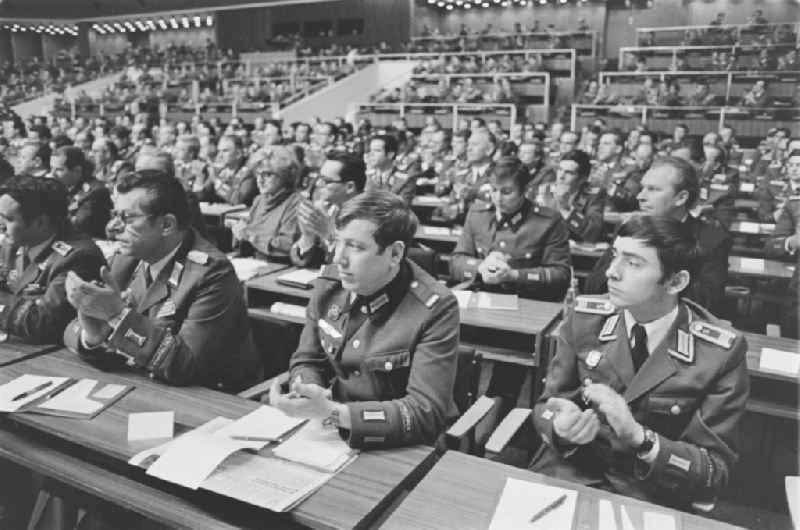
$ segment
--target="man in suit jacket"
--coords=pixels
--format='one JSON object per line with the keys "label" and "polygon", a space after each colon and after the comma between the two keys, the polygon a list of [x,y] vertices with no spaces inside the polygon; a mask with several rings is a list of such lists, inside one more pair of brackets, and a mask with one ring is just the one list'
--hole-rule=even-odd
{"label": "man in suit jacket", "polygon": [[64,331],[64,343],[73,351],[98,364],[113,364],[125,362],[157,379],[176,385],[202,385],[230,392],[239,391],[260,380],[262,366],[251,337],[242,288],[228,259],[191,228],[188,201],[180,182],[159,172],[145,171],[125,175],[118,184],[112,228],[116,231],[121,253],[101,274],[106,285],[91,284],[70,273],[66,284],[69,301],[78,311],[78,318]]}
{"label": "man in suit jacket", "polygon": [[0,218],[5,223],[4,262],[0,272],[0,336],[4,340],[10,334],[34,343],[60,343],[65,327],[76,314],[66,297],[64,283],[69,270],[88,281],[99,279],[99,268],[105,263],[102,253],[91,240],[72,231],[67,216],[67,191],[61,183],[55,180],[30,177],[17,177],[8,182],[0,194]]}
{"label": "man in suit jacket", "polygon": [[324,269],[308,304],[306,321],[298,347],[290,362],[293,396],[282,395],[276,385],[270,391],[270,403],[290,415],[321,420],[332,428],[338,428],[351,447],[376,448],[434,442],[456,412],[452,394],[455,380],[459,334],[459,309],[454,294],[404,256],[417,230],[416,218],[400,197],[388,191],[365,192],[347,202],[337,218],[337,244],[333,264]]}
{"label": "man in suit jacket", "polygon": [[[698,198],[699,188],[697,172],[689,162],[675,157],[663,157],[656,160],[641,180],[642,189],[638,197],[641,211],[649,215],[668,216],[682,221],[698,240],[701,264],[686,296],[714,312],[721,308],[724,300],[724,287],[727,279],[728,259],[732,243],[729,233],[713,222],[693,217],[689,211]],[[606,271],[613,258],[613,253],[610,248],[599,260],[585,282],[584,292],[588,294],[599,294],[607,292],[607,280]]]}
{"label": "man in suit jacket", "polygon": [[106,237],[105,228],[110,218],[110,213],[113,207],[110,191],[106,185],[90,175],[89,164],[82,149],[72,146],[64,146],[58,148],[51,159],[51,174],[65,185],[68,191],[70,200],[68,208],[71,223],[76,230],[97,239],[102,239]]}
{"label": "man in suit jacket", "polygon": [[544,442],[531,465],[531,470],[677,508],[707,509],[727,483],[736,460],[739,427],[749,393],[749,377],[746,361],[747,345],[741,334],[724,326],[700,306],[679,300],[697,260],[696,241],[684,224],[674,218],[637,216],[621,227],[613,246],[614,258],[608,270],[609,297],[580,297],[561,328],[556,353],[549,365],[544,391],[533,411],[534,423]]}

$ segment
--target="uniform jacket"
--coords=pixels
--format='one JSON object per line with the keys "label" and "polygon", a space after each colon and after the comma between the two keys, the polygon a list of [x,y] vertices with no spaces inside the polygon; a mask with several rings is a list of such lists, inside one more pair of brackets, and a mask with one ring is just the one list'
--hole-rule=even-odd
{"label": "uniform jacket", "polygon": [[728,230],[735,217],[735,208],[734,204],[739,186],[739,174],[737,170],[718,166],[710,169],[701,169],[699,173],[700,179],[700,189],[698,202],[712,211],[708,214],[717,220]]}
{"label": "uniform jacket", "polygon": [[798,232],[798,228],[800,221],[800,194],[788,196],[778,215],[775,230],[772,237],[766,241],[765,253],[766,257],[795,262],[795,270],[789,282],[785,300],[783,315],[781,322],[781,334],[787,337],[798,338],[798,285],[800,281],[800,252],[795,251],[793,255],[788,253],[786,249],[786,238]]}
{"label": "uniform jacket", "polygon": [[371,191],[380,190],[389,191],[401,197],[407,205],[410,205],[413,198],[416,192],[416,171],[412,174],[412,166],[400,171],[399,167],[394,166],[388,171],[384,172],[380,172],[374,169],[367,170],[366,179],[365,191]]}
{"label": "uniform jacket", "polygon": [[[585,484],[607,487],[621,494],[686,509],[693,502],[711,503],[725,486],[736,461],[739,427],[749,393],[749,377],[746,362],[747,345],[740,333],[722,326],[703,308],[690,303],[680,302],[678,314],[663,341],[653,350],[638,372],[634,372],[624,315],[603,298],[607,305],[602,314],[580,312],[580,303],[562,325],[555,355],[550,363],[544,390],[533,412],[533,420],[544,444],[532,463],[532,470]],[[652,466],[636,458],[635,452],[624,447],[608,425],[603,425],[594,441],[582,446],[571,446],[556,437],[552,424],[553,414],[545,406],[548,399],[555,396],[572,400],[585,409],[580,389],[587,379],[594,383],[605,383],[625,398],[636,421],[658,433],[660,447]]]}
{"label": "uniform jacket", "polygon": [[[684,222],[698,241],[699,251],[699,269],[693,279],[689,288],[685,294],[689,298],[714,312],[719,311],[724,301],[724,289],[727,281],[728,267],[728,258],[732,244],[731,236],[715,222],[696,218],[688,214]],[[586,279],[584,286],[584,292],[588,294],[602,294],[608,292],[606,272],[613,259],[613,251],[610,247],[598,261],[590,274]]]}
{"label": "uniform jacket", "polygon": [[[569,239],[580,242],[594,243],[600,240],[603,234],[604,222],[604,211],[607,198],[605,190],[596,186],[590,186],[587,181],[580,187],[578,191],[573,193],[569,203],[570,208],[569,215],[563,214],[569,233]],[[536,204],[556,210],[559,208],[558,201],[553,195],[552,184],[540,186]]]}
{"label": "uniform jacket", "polygon": [[343,288],[335,266],[327,266],[317,281],[306,311],[306,323],[297,349],[290,361],[292,381],[299,375],[304,382],[327,386],[332,385],[333,398],[350,406],[352,430],[343,433],[352,447],[362,448],[397,446],[433,442],[456,412],[452,394],[456,371],[459,334],[459,309],[454,295],[412,262],[404,260],[399,273],[388,285],[367,299],[352,299],[350,292]]}
{"label": "uniform jacket", "polygon": [[564,294],[569,282],[571,265],[567,226],[557,212],[525,201],[521,210],[509,218],[498,222],[494,205],[477,201],[470,210],[462,232],[451,259],[451,274],[455,280],[462,281],[477,278],[478,266],[493,250],[507,254],[509,266],[519,271],[519,280],[502,286],[501,289],[529,297],[552,299],[560,299]]}
{"label": "uniform jacket", "polygon": [[247,239],[255,250],[257,255],[266,259],[288,260],[292,245],[300,236],[299,227],[296,216],[300,195],[296,192],[286,190],[275,195],[259,195],[255,200],[249,214],[246,230]]}
{"label": "uniform jacket", "polygon": [[545,192],[545,187],[556,180],[556,170],[554,166],[547,164],[544,160],[536,166],[529,169],[532,178],[526,187],[525,197],[532,203],[537,203],[537,196]]}
{"label": "uniform jacket", "polygon": [[68,209],[71,222],[73,226],[77,231],[88,235],[93,238],[104,239],[106,235],[105,228],[110,219],[110,213],[113,207],[110,191],[104,183],[92,178],[77,186],[70,193],[71,198]]}
{"label": "uniform jacket", "polygon": [[215,202],[224,202],[232,205],[243,204],[251,206],[254,200],[259,193],[255,177],[250,170],[244,165],[235,170],[226,167],[219,171],[213,178],[213,185],[215,193],[213,198]]}
{"label": "uniform jacket", "polygon": [[73,271],[86,281],[98,280],[101,267],[105,264],[105,259],[96,245],[85,236],[64,231],[60,234],[26,265],[29,257],[24,255],[25,250],[21,248],[15,253],[6,251],[11,257],[6,263],[2,272],[2,288],[0,292],[0,327],[4,332],[34,343],[60,343],[66,326],[75,317],[76,311],[66,298],[65,283],[67,272]]}
{"label": "uniform jacket", "polygon": [[754,195],[758,202],[758,215],[759,221],[766,223],[775,223],[783,210],[783,208],[789,198],[795,196],[800,195],[800,188],[796,192],[791,188],[791,183],[780,180],[768,180],[764,179],[756,189]]}
{"label": "uniform jacket", "polygon": [[589,183],[593,186],[597,186],[604,189],[608,189],[609,185],[613,180],[621,178],[627,171],[627,167],[623,164],[622,157],[617,157],[611,162],[596,162],[591,171],[589,177]]}
{"label": "uniform jacket", "polygon": [[642,188],[641,183],[641,179],[646,171],[635,166],[629,166],[623,170],[613,173],[609,182],[607,190],[608,195],[607,204],[611,211],[622,212],[629,212],[637,210],[639,205],[637,197]]}
{"label": "uniform jacket", "polygon": [[213,193],[214,184],[209,175],[209,168],[207,164],[200,160],[192,160],[188,162],[175,162],[175,175],[187,191],[193,191],[201,197],[206,198],[209,193]]}
{"label": "uniform jacket", "polygon": [[489,162],[482,171],[477,171],[468,163],[457,163],[446,172],[449,190],[447,194],[449,203],[439,209],[437,213],[447,221],[457,224],[463,224],[470,207],[477,199],[489,201],[488,189],[490,176],[493,170],[493,163]]}
{"label": "uniform jacket", "polygon": [[121,288],[127,291],[127,302],[131,310],[107,340],[106,344],[91,350],[84,349],[80,341],[81,326],[77,320],[68,326],[64,334],[65,345],[88,360],[102,365],[126,363],[160,380],[177,385],[201,385],[231,392],[239,391],[259,381],[261,376],[261,360],[252,341],[242,287],[229,260],[211,244],[190,229],[174,256],[148,287],[144,262],[120,254],[112,261],[111,274]]}

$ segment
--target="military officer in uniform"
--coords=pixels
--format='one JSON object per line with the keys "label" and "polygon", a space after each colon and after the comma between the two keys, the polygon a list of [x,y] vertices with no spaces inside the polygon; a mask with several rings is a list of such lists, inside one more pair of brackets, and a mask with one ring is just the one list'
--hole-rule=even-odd
{"label": "military officer in uniform", "polygon": [[446,221],[456,224],[463,224],[466,215],[471,205],[477,200],[489,202],[488,181],[493,165],[492,159],[497,147],[497,140],[486,128],[478,128],[471,133],[467,141],[466,152],[466,164],[457,163],[446,173],[448,182],[447,204],[440,208],[438,214]]}
{"label": "military officer in uniform", "polygon": [[[724,301],[724,288],[727,280],[728,258],[732,244],[731,236],[715,221],[696,218],[689,213],[699,194],[699,185],[697,172],[690,162],[674,157],[662,157],[655,160],[642,179],[642,189],[638,196],[641,211],[645,214],[659,216],[669,216],[683,222],[699,242],[700,265],[687,294],[689,298],[714,312],[722,310]],[[610,248],[599,260],[585,282],[583,291],[588,294],[599,294],[607,292],[607,280],[606,271],[614,256]]]}
{"label": "military officer in uniform", "polygon": [[246,159],[244,155],[244,147],[241,137],[234,135],[226,135],[219,139],[218,148],[218,154],[219,166],[212,166],[211,177],[213,183],[214,191],[212,202],[224,202],[232,205],[243,204],[250,206],[259,192],[255,178],[250,168],[246,164]]}
{"label": "military officer in uniform", "polygon": [[735,218],[735,209],[734,202],[739,186],[739,173],[737,169],[728,167],[725,156],[725,152],[720,143],[704,139],[703,149],[704,153],[704,160],[700,168],[700,187],[699,200],[702,211],[707,212],[709,216],[719,221],[721,225],[728,229]]}
{"label": "military officer in uniform", "polygon": [[638,202],[637,197],[641,190],[641,179],[650,167],[653,161],[655,152],[653,145],[644,143],[637,146],[633,152],[633,162],[622,171],[614,173],[607,189],[608,194],[607,207],[610,211],[621,212],[630,212],[638,209]]}
{"label": "military officer in uniform", "polygon": [[175,147],[175,175],[187,191],[193,192],[201,199],[213,197],[213,190],[214,184],[209,175],[209,166],[199,158],[200,150],[200,143],[198,137],[191,135],[183,135],[178,138]]}
{"label": "military officer in uniform", "polygon": [[290,261],[298,267],[317,268],[328,262],[333,247],[334,225],[335,216],[346,201],[363,192],[366,179],[366,171],[364,161],[352,154],[331,151],[320,169],[316,187],[320,190],[319,201],[312,202],[303,198],[297,207],[297,219],[301,237],[292,246],[290,252]]}
{"label": "military officer in uniform", "polygon": [[788,154],[784,163],[784,170],[789,182],[777,180],[772,181],[765,179],[760,183],[754,194],[758,201],[758,216],[760,221],[766,223],[775,223],[782,212],[788,198],[800,195],[800,149],[795,149]]}
{"label": "military officer in uniform", "polygon": [[543,142],[537,138],[524,139],[519,146],[517,156],[526,167],[531,175],[531,179],[526,190],[526,198],[532,202],[536,202],[536,198],[539,193],[540,188],[554,182],[556,178],[556,171],[553,165],[547,163],[545,155]]}
{"label": "military officer in uniform", "polygon": [[608,270],[609,297],[580,297],[560,329],[557,350],[548,368],[545,388],[533,412],[533,421],[544,442],[530,465],[533,471],[672,507],[710,510],[720,491],[726,486],[738,456],[739,426],[749,394],[749,376],[746,361],[747,345],[741,334],[719,322],[702,307],[679,298],[690,282],[690,275],[696,261],[696,240],[680,221],[666,217],[636,216],[621,227],[614,244],[614,258]]}
{"label": "military officer in uniform", "polygon": [[117,148],[118,159],[133,164],[138,156],[138,147],[131,142],[131,132],[129,128],[123,125],[117,125],[112,128],[109,133],[109,136]]}
{"label": "military officer in uniform", "polygon": [[336,220],[336,248],[333,264],[325,268],[317,282],[306,312],[306,323],[297,349],[290,361],[291,394],[282,394],[277,384],[270,391],[270,403],[293,416],[323,420],[323,424],[338,429],[352,448],[377,448],[434,442],[457,412],[452,395],[456,373],[459,332],[459,311],[457,301],[451,292],[404,256],[417,230],[416,217],[399,197],[386,191],[363,193],[345,203]]}
{"label": "military officer in uniform", "polygon": [[786,197],[776,216],[776,224],[774,234],[766,243],[765,252],[767,257],[795,263],[795,269],[790,282],[782,313],[781,328],[781,335],[787,337],[798,338],[798,273],[800,269],[800,213],[800,150],[794,150],[789,153],[786,162],[786,170],[789,178],[788,189],[792,190],[792,194]]}
{"label": "military officer in uniform", "polygon": [[55,180],[30,177],[16,177],[7,183],[0,196],[0,220],[5,226],[4,254],[6,261],[0,271],[0,336],[13,335],[34,343],[60,343],[65,327],[76,315],[65,294],[65,282],[68,270],[88,281],[99,279],[99,269],[106,262],[96,245],[84,235],[75,234],[69,224],[67,208],[67,193],[64,185]]}
{"label": "military officer in uniform", "polygon": [[242,288],[229,259],[190,227],[190,212],[186,194],[178,180],[157,171],[141,171],[123,176],[118,183],[112,224],[121,252],[101,274],[105,285],[91,283],[70,272],[66,284],[68,300],[78,310],[78,317],[64,331],[64,345],[89,361],[104,366],[126,364],[158,380],[177,385],[201,385],[229,392],[239,391],[260,380],[263,365],[251,337]]}
{"label": "military officer in uniform", "polygon": [[394,163],[397,155],[399,146],[397,138],[390,134],[382,134],[371,137],[366,155],[367,165],[367,180],[365,189],[368,191],[379,190],[391,191],[401,197],[409,206],[416,191],[416,180],[418,171],[413,167],[407,167],[402,170]]}
{"label": "military officer in uniform", "polygon": [[598,186],[592,186],[587,179],[590,168],[589,157],[584,152],[576,150],[563,156],[558,163],[556,182],[540,187],[536,199],[538,205],[558,211],[566,222],[570,238],[575,241],[594,243],[600,240],[603,230],[603,215],[606,198],[606,191]]}
{"label": "military officer in uniform", "polygon": [[624,139],[621,132],[617,130],[612,130],[604,133],[600,136],[597,151],[597,158],[596,163],[592,169],[589,178],[590,186],[596,186],[608,190],[612,184],[622,180],[627,172],[627,168],[623,162],[622,155]]}
{"label": "military officer in uniform", "polygon": [[532,204],[523,195],[531,175],[517,158],[507,157],[499,160],[489,176],[492,203],[475,203],[469,212],[461,235],[452,255],[451,275],[456,281],[480,280],[487,288],[516,293],[529,297],[552,299],[561,299],[569,282],[570,257],[567,226],[559,214],[551,209]]}
{"label": "military officer in uniform", "polygon": [[105,239],[105,228],[110,218],[110,213],[113,207],[110,191],[103,182],[96,180],[91,174],[84,152],[79,148],[72,146],[64,146],[57,149],[51,160],[51,175],[63,183],[68,191],[70,201],[68,206],[69,218],[74,229],[93,238]]}

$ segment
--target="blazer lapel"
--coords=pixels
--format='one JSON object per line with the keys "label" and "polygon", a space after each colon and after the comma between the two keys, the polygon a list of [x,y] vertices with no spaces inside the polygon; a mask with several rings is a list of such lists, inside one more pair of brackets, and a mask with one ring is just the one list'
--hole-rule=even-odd
{"label": "blazer lapel", "polygon": [[626,391],[624,396],[627,402],[632,402],[674,374],[678,368],[677,364],[668,353],[669,348],[677,349],[677,331],[680,327],[685,328],[688,320],[687,309],[685,305],[681,304],[679,310],[678,315],[664,338],[637,372]]}

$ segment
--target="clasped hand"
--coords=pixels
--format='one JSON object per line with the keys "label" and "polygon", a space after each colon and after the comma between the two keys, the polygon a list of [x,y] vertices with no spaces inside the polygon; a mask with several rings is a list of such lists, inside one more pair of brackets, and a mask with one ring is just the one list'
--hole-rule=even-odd
{"label": "clasped hand", "polygon": [[100,343],[107,337],[111,330],[107,321],[119,315],[125,306],[125,302],[118,286],[111,276],[108,267],[102,266],[100,273],[105,285],[85,281],[72,271],[68,272],[65,283],[65,288],[68,301],[74,306],[78,313],[79,320],[90,341],[94,343]]}
{"label": "clasped hand", "polygon": [[290,392],[285,394],[281,393],[280,385],[276,379],[270,388],[269,397],[269,404],[279,409],[289,416],[311,419],[324,419],[329,416],[335,407],[335,403],[330,398],[332,392],[316,384],[308,384],[302,383],[299,375],[291,385]]}
{"label": "clasped hand", "polygon": [[478,270],[484,283],[489,284],[499,284],[508,281],[512,279],[512,270],[507,262],[507,257],[503,254],[494,250],[478,265]]}

